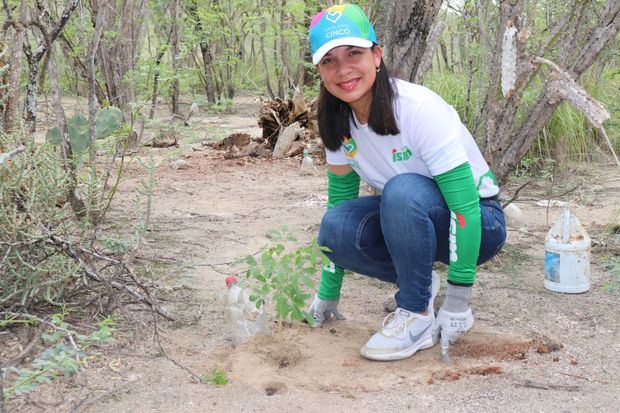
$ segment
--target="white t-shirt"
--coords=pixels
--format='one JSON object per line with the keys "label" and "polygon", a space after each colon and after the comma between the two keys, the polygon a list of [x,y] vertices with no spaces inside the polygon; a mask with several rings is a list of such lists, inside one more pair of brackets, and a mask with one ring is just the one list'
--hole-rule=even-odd
{"label": "white t-shirt", "polygon": [[499,189],[489,168],[472,136],[462,123],[455,109],[444,101],[441,97],[425,87],[400,80],[394,80],[398,96],[394,100],[394,108],[400,134],[381,136],[372,131],[368,124],[360,125],[356,118],[350,125],[351,135],[337,151],[326,150],[327,164],[342,165],[350,164],[362,179],[376,189],[381,190],[389,179],[398,174],[412,172],[431,177],[447,172],[465,162],[469,162],[481,199],[498,194]]}

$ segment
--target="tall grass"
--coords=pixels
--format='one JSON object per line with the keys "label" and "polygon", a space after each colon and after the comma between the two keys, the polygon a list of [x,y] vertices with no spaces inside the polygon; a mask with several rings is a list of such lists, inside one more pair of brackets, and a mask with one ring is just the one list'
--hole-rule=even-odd
{"label": "tall grass", "polygon": [[[533,167],[540,166],[548,160],[586,161],[596,157],[600,147],[607,153],[607,148],[581,112],[567,103],[563,103],[558,106],[550,121],[543,129],[525,157],[526,162]],[[436,92],[457,110],[463,123],[472,130],[475,121],[474,117],[477,109],[482,103],[477,90],[471,90],[469,108],[466,114],[468,78],[467,74],[433,70],[426,77],[425,86]],[[620,150],[620,100],[617,95],[620,88],[620,70],[614,67],[604,71],[598,80],[588,73],[580,82],[593,97],[601,102],[611,114],[611,118],[604,125],[616,152]],[[534,83],[524,95],[522,101],[522,108],[527,108],[533,104],[542,85]],[[472,84],[474,89],[478,81],[474,80]]]}

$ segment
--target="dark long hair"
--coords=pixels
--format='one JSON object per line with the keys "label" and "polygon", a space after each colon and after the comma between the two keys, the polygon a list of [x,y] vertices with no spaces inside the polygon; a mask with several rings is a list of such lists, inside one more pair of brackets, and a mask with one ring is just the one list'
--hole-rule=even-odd
{"label": "dark long hair", "polygon": [[[350,120],[354,120],[353,114],[349,105],[334,96],[321,83],[317,114],[320,135],[325,147],[330,150],[335,151],[339,149],[345,137],[350,137]],[[396,96],[396,92],[393,83],[393,79],[390,75],[386,66],[381,58],[380,68],[373,86],[372,99],[368,122],[369,127],[376,133],[380,135],[397,135],[399,131],[393,107],[393,101]]]}

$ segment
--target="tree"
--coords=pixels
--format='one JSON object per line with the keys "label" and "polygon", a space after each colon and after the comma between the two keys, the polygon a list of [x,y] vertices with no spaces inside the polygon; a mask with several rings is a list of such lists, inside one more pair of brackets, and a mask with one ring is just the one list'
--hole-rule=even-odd
{"label": "tree", "polygon": [[[554,111],[564,99],[558,99],[549,87],[551,78],[544,78],[545,86],[539,94],[535,104],[530,108],[525,108],[520,112],[521,101],[526,90],[534,78],[541,71],[541,66],[532,59],[537,56],[548,56],[553,59],[552,47],[559,51],[556,58],[558,64],[577,80],[594,62],[605,47],[614,39],[620,28],[620,1],[609,0],[601,11],[595,2],[573,0],[569,7],[569,13],[557,21],[550,31],[552,35],[536,54],[527,53],[525,48],[527,39],[523,16],[524,1],[500,1],[500,20],[496,40],[496,50],[491,65],[491,78],[482,116],[486,121],[481,127],[480,140],[484,149],[485,158],[489,161],[500,182],[505,181],[527,152],[545,125],[549,122]],[[517,59],[516,63],[517,71],[513,92],[503,96],[500,89],[502,46],[505,31],[512,23],[521,35],[516,37]],[[586,14],[590,14],[590,19],[585,18]],[[590,20],[595,24],[589,25]]]}
{"label": "tree", "polygon": [[28,32],[25,33],[26,39],[23,45],[23,50],[28,62],[29,70],[26,101],[25,115],[25,119],[29,126],[30,133],[36,132],[37,101],[37,76],[39,72],[41,60],[50,49],[68,22],[71,15],[77,5],[77,0],[68,0],[57,22],[55,22],[48,10],[38,1],[35,2],[35,9],[31,14],[32,20],[27,23],[28,27],[33,28],[33,36],[36,40],[34,50],[28,39]]}
{"label": "tree", "polygon": [[18,110],[20,98],[20,84],[22,68],[22,58],[21,54],[24,41],[24,35],[26,28],[25,24],[26,18],[26,4],[25,0],[21,1],[18,8],[18,13],[19,17],[16,21],[12,14],[7,0],[3,0],[3,4],[7,18],[6,27],[13,27],[14,31],[10,48],[10,53],[8,61],[9,68],[6,77],[6,84],[9,86],[5,89],[8,96],[4,98],[3,117],[3,129],[7,132],[15,131],[18,114]]}
{"label": "tree", "polygon": [[[97,60],[105,81],[108,100],[111,105],[124,109],[132,102],[136,101],[136,94],[134,82],[131,78],[135,70],[142,46],[144,19],[146,11],[146,0],[111,0],[108,7],[112,8],[111,12],[107,13],[104,25],[105,29],[97,55]],[[90,6],[93,18],[98,15],[99,5],[97,0],[90,0]]]}
{"label": "tree", "polygon": [[[198,38],[198,44],[203,64],[203,71],[201,77],[203,81],[208,103],[216,103],[214,71],[213,64],[214,60],[209,43],[210,30],[211,28],[205,24],[199,14],[198,4],[198,0],[188,0],[186,3],[186,11],[188,15],[188,19],[193,23],[195,29],[194,33]],[[207,2],[208,6],[211,2]]]}
{"label": "tree", "polygon": [[[542,72],[539,58],[546,58],[557,62],[560,70],[576,81],[594,63],[604,48],[614,40],[620,28],[620,1],[609,0],[603,5],[595,1],[572,0],[564,10],[554,11],[554,24],[543,29],[544,35],[534,33],[535,27],[533,23],[537,9],[533,8],[525,10],[525,0],[502,0],[497,3],[485,1],[479,2],[465,1],[463,8],[479,7],[478,11],[466,11],[480,19],[479,31],[469,40],[477,40],[478,46],[488,50],[489,59],[480,59],[480,63],[488,60],[488,65],[479,65],[477,75],[482,82],[478,91],[481,97],[476,109],[475,120],[472,131],[493,171],[500,182],[504,182],[530,148],[559,105],[565,98],[556,92],[557,83],[553,83],[555,75]],[[387,7],[384,48],[389,63],[401,69],[404,78],[413,80],[420,68],[432,22],[436,17],[441,1],[423,0],[393,0]],[[511,89],[506,94],[502,94],[502,57],[506,50],[504,36],[513,33],[510,41],[515,53],[514,65],[516,69]],[[533,105],[523,106],[522,100],[526,91],[538,93]],[[528,39],[535,34],[541,39],[540,45],[528,45]],[[485,25],[491,13],[496,15],[496,25],[489,27]],[[536,78],[542,79],[543,87],[537,89],[533,83]]]}
{"label": "tree", "polygon": [[171,29],[170,30],[171,56],[173,76],[171,87],[172,115],[180,115],[179,108],[179,66],[180,52],[179,15],[179,0],[172,0],[170,8]]}
{"label": "tree", "polygon": [[441,6],[443,0],[394,0],[387,6],[387,15],[384,25],[384,45],[383,49],[386,55],[386,61],[390,66],[398,68],[400,77],[414,82],[416,73],[419,67],[426,48],[428,35]]}

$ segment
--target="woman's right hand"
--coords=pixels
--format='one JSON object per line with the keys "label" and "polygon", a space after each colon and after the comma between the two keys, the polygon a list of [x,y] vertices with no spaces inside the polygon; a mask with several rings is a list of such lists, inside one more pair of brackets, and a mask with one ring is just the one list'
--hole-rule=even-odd
{"label": "woman's right hand", "polygon": [[322,300],[316,295],[308,311],[308,313],[314,317],[315,322],[314,327],[322,326],[322,323],[328,320],[333,316],[338,320],[342,320],[345,319],[340,313],[337,308],[339,303],[339,299],[333,300]]}

